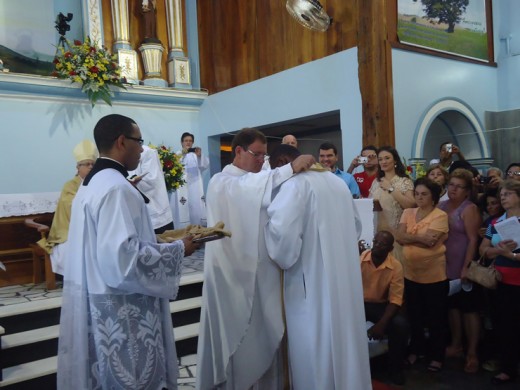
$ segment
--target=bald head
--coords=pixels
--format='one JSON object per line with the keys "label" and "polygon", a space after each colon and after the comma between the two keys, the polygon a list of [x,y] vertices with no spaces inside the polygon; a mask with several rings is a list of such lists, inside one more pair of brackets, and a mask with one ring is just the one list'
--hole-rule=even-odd
{"label": "bald head", "polygon": [[297,148],[298,144],[297,140],[294,136],[289,134],[289,135],[284,136],[281,143],[284,144],[290,145],[296,148]]}

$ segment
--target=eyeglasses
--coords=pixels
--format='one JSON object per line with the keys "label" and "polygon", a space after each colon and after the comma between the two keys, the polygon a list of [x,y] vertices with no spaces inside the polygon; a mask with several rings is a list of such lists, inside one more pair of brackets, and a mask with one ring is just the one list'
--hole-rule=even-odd
{"label": "eyeglasses", "polygon": [[457,184],[450,183],[449,182],[448,187],[452,188],[459,189],[463,190],[467,188],[467,187],[462,186]]}
{"label": "eyeglasses", "polygon": [[371,154],[367,156],[364,157],[367,157],[369,159],[373,159],[377,157],[377,155],[375,154]]}
{"label": "eyeglasses", "polygon": [[509,177],[516,176],[520,176],[520,171],[508,171],[507,174],[507,176],[511,176]]}
{"label": "eyeglasses", "polygon": [[138,138],[127,136],[124,137],[126,138],[137,142],[142,146],[144,142],[145,141],[141,138]]}
{"label": "eyeglasses", "polygon": [[77,164],[78,166],[93,167],[94,165],[94,163],[92,162],[87,162],[83,163],[79,163]]}
{"label": "eyeglasses", "polygon": [[265,161],[269,160],[270,156],[267,154],[260,153],[256,153],[248,149],[245,150],[252,155],[255,159],[260,160],[260,159],[264,161]]}

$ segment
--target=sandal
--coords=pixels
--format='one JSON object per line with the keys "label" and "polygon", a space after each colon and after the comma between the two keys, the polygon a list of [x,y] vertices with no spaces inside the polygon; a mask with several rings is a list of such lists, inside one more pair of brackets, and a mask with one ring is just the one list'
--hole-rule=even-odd
{"label": "sandal", "polygon": [[478,372],[479,366],[479,362],[477,357],[475,356],[467,356],[465,365],[464,370],[466,373],[473,374]]}
{"label": "sandal", "polygon": [[442,370],[442,363],[437,361],[431,361],[427,367],[427,371],[431,372],[436,373]]}

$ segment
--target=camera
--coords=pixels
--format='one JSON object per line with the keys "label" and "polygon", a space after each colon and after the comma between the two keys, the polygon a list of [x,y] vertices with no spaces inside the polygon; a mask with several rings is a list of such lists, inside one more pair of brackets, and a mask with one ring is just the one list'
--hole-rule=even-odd
{"label": "camera", "polygon": [[55,27],[61,36],[65,36],[66,32],[71,30],[70,29],[70,25],[66,22],[70,22],[73,18],[73,14],[72,13],[68,13],[66,17],[61,11],[57,16],[55,23]]}
{"label": "camera", "polygon": [[446,152],[451,153],[452,153],[453,147],[454,146],[450,143],[451,144],[446,144],[445,146]]}
{"label": "camera", "polygon": [[489,184],[491,181],[492,177],[485,177],[481,176],[479,179],[480,184],[484,184],[482,185]]}
{"label": "camera", "polygon": [[368,162],[368,157],[364,157],[360,156],[362,157],[358,157],[358,163],[360,164],[364,164]]}
{"label": "camera", "polygon": [[194,147],[190,148],[188,148],[187,152],[189,153],[193,153],[192,152],[194,153],[196,150],[196,148]]}

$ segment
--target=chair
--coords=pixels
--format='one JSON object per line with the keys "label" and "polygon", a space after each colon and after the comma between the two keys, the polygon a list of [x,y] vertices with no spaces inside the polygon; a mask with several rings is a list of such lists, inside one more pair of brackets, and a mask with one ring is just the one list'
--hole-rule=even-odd
{"label": "chair", "polygon": [[[50,255],[41,247],[36,243],[30,243],[30,247],[32,251],[33,265],[33,283],[40,283],[42,274],[41,263],[42,257],[44,261],[46,289],[51,290],[56,289],[56,284],[55,275],[52,270]],[[41,238],[46,238],[50,228],[46,225],[36,222],[38,216],[33,218],[28,218],[24,221],[26,226],[36,229],[41,234]]]}

